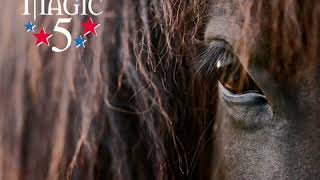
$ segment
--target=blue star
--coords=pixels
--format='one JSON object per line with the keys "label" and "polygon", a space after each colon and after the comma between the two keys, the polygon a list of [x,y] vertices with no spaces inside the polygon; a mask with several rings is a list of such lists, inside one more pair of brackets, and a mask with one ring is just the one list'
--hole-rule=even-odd
{"label": "blue star", "polygon": [[85,48],[85,42],[88,40],[85,40],[80,34],[75,40],[76,48],[80,47],[80,46],[84,48]]}
{"label": "blue star", "polygon": [[30,31],[34,32],[35,25],[33,23],[29,22],[26,24],[24,24],[24,25],[26,29],[25,28],[26,32],[30,32]]}

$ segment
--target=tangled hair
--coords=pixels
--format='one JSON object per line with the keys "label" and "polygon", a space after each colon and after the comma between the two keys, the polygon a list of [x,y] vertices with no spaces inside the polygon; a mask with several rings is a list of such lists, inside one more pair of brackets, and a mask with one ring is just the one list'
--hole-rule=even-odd
{"label": "tangled hair", "polygon": [[[30,19],[21,15],[23,4],[21,0],[4,0],[0,9],[3,14],[0,21],[6,26],[0,26],[0,82],[0,179],[126,179],[209,179],[211,171],[213,128],[216,97],[209,84],[198,79],[191,62],[198,56],[198,49],[202,49],[204,28],[208,17],[208,2],[204,0],[103,0],[104,14],[95,18],[100,24],[97,38],[89,36],[87,47],[82,50],[71,48],[62,53],[53,53],[48,47],[36,47],[31,36],[23,32],[22,25]],[[271,12],[265,12],[262,3],[257,14],[271,13],[278,18],[266,20],[260,23],[272,24],[271,30],[266,33],[272,37],[272,51],[277,57],[279,53],[289,59],[293,59],[296,52],[310,50],[307,57],[311,56],[315,59],[316,49],[308,47],[319,47],[317,40],[309,41],[319,36],[318,20],[312,16],[319,17],[319,2],[315,0],[299,3],[292,0],[282,1],[265,2]],[[83,16],[74,16],[68,28],[74,36],[81,32],[80,22],[88,18]],[[53,28],[57,18],[53,16],[42,16],[37,19],[37,27]],[[51,38],[56,46],[62,45],[66,42],[58,34]],[[299,38],[293,39],[286,34],[287,29],[292,29]],[[300,8],[294,12],[290,8]],[[278,68],[276,61],[273,68]]]}
{"label": "tangled hair", "polygon": [[[210,162],[210,143],[212,115],[208,114],[208,109],[211,105],[206,103],[207,97],[200,96],[201,84],[196,79],[190,67],[190,63],[196,52],[192,47],[200,43],[206,18],[207,2],[203,0],[186,1],[172,0],[131,1],[127,0],[103,0],[104,14],[95,18],[101,25],[98,38],[89,36],[87,47],[82,50],[71,48],[62,53],[52,53],[51,49],[44,46],[36,47],[31,36],[24,32],[21,26],[30,19],[21,15],[23,4],[20,0],[6,0],[2,2],[1,11],[5,13],[0,20],[7,26],[1,26],[0,71],[0,124],[0,179],[20,179],[145,179],[208,178],[209,174],[199,172],[208,170]],[[36,26],[52,30],[57,18],[56,16],[42,16],[37,19]],[[71,30],[73,37],[81,32],[80,22],[88,17],[74,16],[70,25],[65,27]],[[65,39],[57,33],[51,43],[57,46],[65,44]],[[200,162],[204,162],[203,167]]]}

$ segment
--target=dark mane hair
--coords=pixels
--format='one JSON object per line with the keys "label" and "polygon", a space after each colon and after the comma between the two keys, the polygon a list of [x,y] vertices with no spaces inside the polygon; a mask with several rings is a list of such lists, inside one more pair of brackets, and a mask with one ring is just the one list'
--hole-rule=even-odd
{"label": "dark mane hair", "polygon": [[[98,38],[91,37],[85,50],[71,49],[62,53],[53,53],[47,48],[34,46],[32,39],[24,33],[21,24],[28,20],[27,17],[14,15],[22,13],[8,10],[13,4],[22,5],[21,1],[3,1],[7,13],[9,26],[4,30],[11,33],[0,35],[3,41],[9,43],[1,43],[1,65],[0,110],[1,124],[0,177],[4,179],[122,179],[155,179],[194,178],[207,179],[209,175],[211,146],[212,116],[209,112],[208,98],[202,95],[202,85],[196,78],[190,67],[193,59],[197,53],[194,46],[201,43],[206,16],[207,2],[203,0],[186,1],[146,0],[135,1],[121,0],[104,1],[105,13],[95,19],[102,24]],[[36,22],[38,27],[53,28],[56,17],[42,16]],[[80,21],[87,17],[74,17],[69,28],[75,34],[81,32]],[[65,43],[60,39],[56,38],[54,44]]]}
{"label": "dark mane hair", "polygon": [[[32,36],[26,35],[21,25],[29,20],[21,14],[22,0],[4,0],[0,8],[4,13],[0,21],[7,26],[0,26],[0,82],[0,179],[123,179],[127,180],[134,179],[144,180],[155,179],[209,179],[212,170],[213,152],[213,135],[215,107],[215,82],[201,81],[193,67],[193,62],[203,48],[203,35],[207,19],[209,2],[205,0],[104,0],[104,15],[95,18],[101,25],[98,38],[90,36],[87,47],[83,50],[72,48],[62,53],[52,53],[48,47],[35,47]],[[279,1],[265,2],[271,9],[272,17],[276,16],[282,19],[266,33],[272,38],[272,53],[285,55],[287,59],[295,57],[290,51],[318,47],[319,42],[310,41],[319,35],[319,28],[317,22],[312,22],[310,15],[319,15],[319,2],[315,0],[302,3],[289,1]],[[37,21],[37,25],[53,29],[56,17],[41,16]],[[88,17],[74,16],[70,28],[75,35],[81,31],[80,22]],[[293,39],[284,32],[290,28],[301,38]],[[302,56],[316,58],[312,48]],[[274,24],[278,18],[273,18],[260,23]],[[285,11],[290,3],[294,3],[295,11]],[[54,44],[64,43],[63,39],[55,38]],[[257,5],[258,14],[263,15],[262,6]],[[282,39],[273,38],[280,33]],[[309,44],[306,48],[301,42]],[[313,32],[307,33],[309,27]],[[287,60],[285,65],[290,65]]]}

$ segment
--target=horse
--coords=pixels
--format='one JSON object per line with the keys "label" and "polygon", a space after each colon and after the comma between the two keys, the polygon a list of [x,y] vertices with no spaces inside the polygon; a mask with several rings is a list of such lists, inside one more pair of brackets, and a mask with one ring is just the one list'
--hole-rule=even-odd
{"label": "horse", "polygon": [[[318,78],[320,73],[318,43],[319,31],[317,13],[320,4],[313,1],[306,2],[294,1],[239,1],[235,0],[227,1],[212,0],[210,10],[211,15],[205,31],[205,38],[208,45],[199,66],[205,76],[215,76],[218,81],[218,100],[216,123],[217,123],[215,148],[216,156],[214,163],[216,168],[212,176],[221,179],[317,179],[319,175],[320,156],[317,152],[320,147],[316,140],[320,138],[318,116],[319,118],[319,82]],[[216,69],[216,73],[212,73],[212,69]]]}
{"label": "horse", "polygon": [[[302,2],[297,0],[254,1],[250,0],[141,0],[137,1],[119,0],[91,1],[94,12],[103,10],[102,16],[73,16],[72,21],[64,27],[72,30],[73,35],[81,32],[81,23],[89,17],[100,24],[96,36],[89,36],[85,49],[73,48],[56,54],[44,46],[35,46],[33,37],[25,32],[22,25],[29,20],[20,9],[26,4],[17,0],[4,0],[0,9],[5,14],[1,17],[0,36],[0,131],[0,179],[16,180],[21,179],[120,179],[130,180],[169,179],[316,179],[319,175],[319,117],[319,84],[318,43],[319,31],[318,22],[320,3],[315,0]],[[37,16],[36,27],[53,28],[58,17],[52,16]],[[53,37],[51,43],[58,46],[64,43],[63,39]]]}

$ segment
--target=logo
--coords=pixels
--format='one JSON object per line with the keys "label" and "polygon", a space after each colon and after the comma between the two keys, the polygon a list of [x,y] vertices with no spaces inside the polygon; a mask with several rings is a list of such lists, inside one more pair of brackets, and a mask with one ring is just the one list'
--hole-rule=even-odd
{"label": "logo", "polygon": [[[32,34],[36,41],[35,45],[38,46],[44,45],[50,47],[53,52],[63,52],[70,48],[73,42],[75,48],[84,48],[87,41],[86,37],[90,34],[98,36],[96,29],[101,25],[94,21],[92,17],[89,17],[89,13],[92,16],[99,16],[103,14],[103,10],[98,11],[93,8],[94,3],[100,3],[102,8],[102,0],[37,0],[24,0],[24,11],[22,15],[26,16],[30,16],[33,20],[28,22],[24,24],[25,31]],[[76,37],[72,37],[70,31],[62,26],[64,24],[68,24],[72,22],[72,17],[77,15],[88,16],[85,21],[81,22],[83,32]],[[57,18],[57,20],[53,30],[46,30],[45,27],[40,27],[38,28],[35,24],[38,16],[66,16],[70,18]],[[66,44],[63,48],[55,47],[56,46],[51,47],[50,43],[50,39],[54,36],[53,32],[60,33],[64,36],[66,40]]]}

